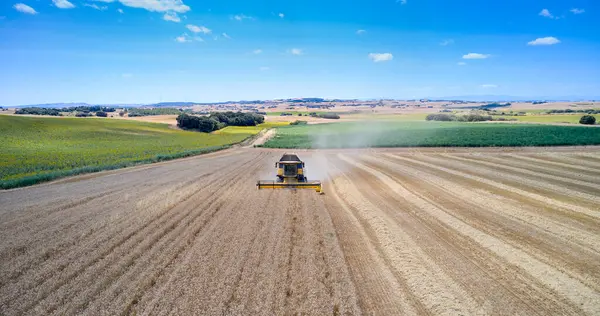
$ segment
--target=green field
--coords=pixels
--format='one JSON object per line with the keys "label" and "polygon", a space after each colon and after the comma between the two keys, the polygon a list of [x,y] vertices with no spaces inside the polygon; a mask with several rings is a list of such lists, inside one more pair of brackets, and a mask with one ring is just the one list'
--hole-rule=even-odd
{"label": "green field", "polygon": [[287,122],[265,122],[267,123],[260,124],[256,126],[247,126],[242,127],[238,126],[228,126],[220,130],[213,132],[213,134],[225,135],[230,134],[235,134],[233,135],[242,134],[248,134],[253,135],[257,134],[264,129],[286,126],[290,124]]}
{"label": "green field", "polygon": [[124,167],[132,165],[166,160],[204,153],[225,148],[234,143],[240,142],[259,131],[257,127],[243,128],[235,133],[209,134],[185,131],[169,128],[167,124],[146,123],[134,121],[88,118],[84,119],[78,118],[21,117],[4,115],[0,115],[0,188],[4,189],[32,184],[70,175]]}
{"label": "green field", "polygon": [[310,113],[324,114],[328,113],[342,115],[351,115],[359,113],[357,112],[337,112],[333,111],[317,110],[291,110],[287,111],[267,112],[267,116],[281,116],[282,113],[291,113],[293,117],[294,116],[299,116],[300,113],[304,116],[309,116]]}
{"label": "green field", "polygon": [[[550,123],[564,123],[579,124],[580,118],[586,114],[579,113],[577,114],[557,114],[537,115],[515,116],[507,117],[505,118],[515,119],[519,121],[527,122]],[[600,122],[600,115],[592,115],[596,118],[597,122]],[[494,116],[495,119],[499,117]]]}
{"label": "green field", "polygon": [[472,147],[495,146],[547,146],[570,145],[600,145],[600,128],[580,126],[567,126],[512,124],[466,123],[450,122],[393,122],[379,121],[377,122],[359,122],[293,126],[278,128],[276,136],[267,142],[263,147],[278,148],[350,148],[373,147]]}
{"label": "green field", "polygon": [[374,120],[393,121],[424,121],[429,113],[417,113],[395,114],[380,114],[376,112],[374,113],[364,113],[356,114],[346,117],[352,119],[370,121]]}

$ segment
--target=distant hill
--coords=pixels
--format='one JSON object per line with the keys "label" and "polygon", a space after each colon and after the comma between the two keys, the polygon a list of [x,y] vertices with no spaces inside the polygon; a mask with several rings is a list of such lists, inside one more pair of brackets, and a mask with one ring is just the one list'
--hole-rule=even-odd
{"label": "distant hill", "polygon": [[464,95],[462,96],[434,97],[428,98],[426,99],[433,100],[458,100],[462,101],[483,102],[489,101],[492,102],[520,101],[522,102],[527,101],[567,101],[571,102],[584,101],[600,100],[599,96],[594,97],[592,96],[556,96],[552,97],[548,96],[527,96],[525,97],[521,96],[499,95]]}
{"label": "distant hill", "polygon": [[193,102],[161,102],[159,103],[146,105],[146,106],[159,107],[185,107],[192,106],[197,104],[199,103]]}
{"label": "distant hill", "polygon": [[139,104],[99,104],[77,103],[48,103],[46,104],[31,104],[27,105],[9,106],[5,106],[5,108],[31,108],[35,107],[40,108],[61,108],[82,107],[89,107],[93,106],[110,107],[116,108],[123,107],[139,107],[145,105]]}
{"label": "distant hill", "polygon": [[[238,101],[214,102],[162,102],[150,104],[90,104],[81,102],[69,103],[58,103],[36,104],[13,106],[3,106],[6,108],[22,108],[29,107],[52,108],[63,108],[87,106],[97,106],[119,108],[126,107],[130,108],[141,107],[172,107],[177,108],[195,106],[193,105],[208,106],[231,104],[262,104],[270,102],[273,100],[240,100]],[[515,102],[538,101],[561,101],[572,102],[600,100],[600,96],[556,96],[552,97],[544,96],[529,96],[525,97],[521,96],[499,95],[464,95],[460,96],[434,97],[416,99],[427,99],[433,101],[437,100],[442,101],[456,101],[479,102]],[[290,98],[288,99],[279,99],[273,101],[280,102],[299,103],[345,102],[346,101],[378,101],[383,99],[335,99],[313,98]],[[389,99],[387,98],[383,100],[397,100],[401,101],[405,99]]]}
{"label": "distant hill", "polygon": [[17,108],[33,107],[46,108],[59,108],[78,107],[83,106],[87,107],[92,106],[91,104],[83,103],[50,103],[46,104],[38,104],[24,105],[14,106]]}

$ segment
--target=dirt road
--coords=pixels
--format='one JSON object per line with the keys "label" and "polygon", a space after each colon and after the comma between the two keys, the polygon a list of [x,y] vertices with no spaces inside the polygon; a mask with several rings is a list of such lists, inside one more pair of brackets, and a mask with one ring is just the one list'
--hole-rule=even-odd
{"label": "dirt road", "polygon": [[227,314],[264,315],[302,314],[447,315],[600,315],[600,150],[596,148],[580,151],[435,151],[382,150],[359,153],[348,151],[298,152],[306,161],[309,178],[324,178],[326,196],[309,191],[256,191],[255,180],[272,178],[278,151],[239,148],[234,150],[170,162],[73,178],[29,188],[0,192],[0,315],[92,314],[97,315]]}

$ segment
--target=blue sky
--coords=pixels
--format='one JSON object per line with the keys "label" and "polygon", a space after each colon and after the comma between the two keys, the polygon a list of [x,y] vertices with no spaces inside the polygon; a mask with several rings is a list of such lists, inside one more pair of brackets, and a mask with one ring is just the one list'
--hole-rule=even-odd
{"label": "blue sky", "polygon": [[119,103],[145,103],[163,101],[214,101],[300,97],[363,98],[402,98],[471,95],[562,96],[598,96],[600,89],[600,2],[595,0],[521,0],[487,1],[407,0],[303,1],[135,0],[2,0],[0,6],[0,105],[11,105],[58,102]]}

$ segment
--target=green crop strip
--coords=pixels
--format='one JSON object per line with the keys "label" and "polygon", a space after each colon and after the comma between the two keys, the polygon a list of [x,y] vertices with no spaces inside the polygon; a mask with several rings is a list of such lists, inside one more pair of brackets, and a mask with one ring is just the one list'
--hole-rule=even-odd
{"label": "green crop strip", "polygon": [[226,148],[232,144],[239,143],[257,132],[252,130],[217,135],[171,129],[168,125],[114,119],[23,117],[0,115],[0,188],[5,189],[29,185],[66,176],[119,168],[140,164],[167,160],[205,153]]}
{"label": "green crop strip", "polygon": [[321,124],[292,126],[278,128],[276,136],[263,145],[264,147],[275,148],[352,148],[375,147],[455,147],[532,146],[600,145],[600,128],[580,126],[561,126],[518,124],[470,123],[440,122],[400,122],[366,121],[364,122]]}

